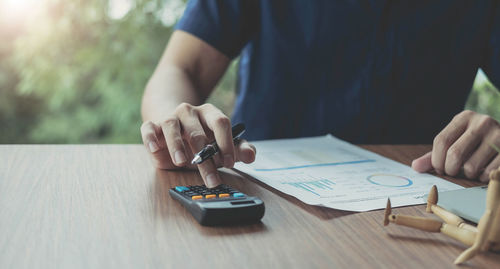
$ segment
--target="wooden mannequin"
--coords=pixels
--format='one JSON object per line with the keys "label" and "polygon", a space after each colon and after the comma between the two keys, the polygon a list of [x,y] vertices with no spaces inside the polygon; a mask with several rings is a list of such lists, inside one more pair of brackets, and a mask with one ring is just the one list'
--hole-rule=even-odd
{"label": "wooden mannequin", "polygon": [[[486,201],[486,207],[485,212],[479,221],[477,228],[478,230],[476,239],[473,245],[465,251],[455,260],[455,264],[459,264],[464,262],[475,256],[480,250],[487,250],[488,247],[498,244],[499,240],[498,236],[500,227],[498,222],[498,218],[500,205],[500,169],[490,172],[490,181],[488,187]],[[493,223],[498,226],[493,227]]]}
{"label": "wooden mannequin", "polygon": [[455,264],[460,264],[470,259],[481,251],[500,251],[500,168],[490,173],[490,182],[488,186],[486,205],[486,209],[478,224],[477,228],[467,223],[461,218],[437,205],[438,198],[438,194],[436,186],[432,187],[428,197],[426,211],[432,213],[441,218],[445,222],[427,218],[392,214],[391,204],[389,198],[388,200],[384,216],[384,225],[386,226],[390,223],[406,226],[429,232],[439,232],[447,235],[471,247],[465,251],[455,260]]}
{"label": "wooden mannequin", "polygon": [[417,229],[424,231],[431,232],[442,233],[451,237],[469,246],[473,244],[475,240],[476,233],[472,231],[458,227],[453,224],[444,223],[440,221],[428,218],[419,217],[403,215],[395,215],[391,214],[391,208],[390,201],[388,198],[385,214],[384,225],[387,226],[389,222]]}

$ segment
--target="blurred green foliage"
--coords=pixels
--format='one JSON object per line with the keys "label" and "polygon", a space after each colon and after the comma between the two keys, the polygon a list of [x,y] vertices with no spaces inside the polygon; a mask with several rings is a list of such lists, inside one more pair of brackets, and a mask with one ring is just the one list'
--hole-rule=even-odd
{"label": "blurred green foliage", "polygon": [[483,72],[479,70],[474,83],[473,88],[465,106],[466,110],[467,109],[473,110],[477,112],[490,115],[498,121],[500,121],[500,91],[491,83]]}
{"label": "blurred green foliage", "polygon": [[[151,74],[167,41],[172,29],[164,26],[153,11],[160,9],[161,1],[137,1],[135,7],[121,20],[112,20],[108,15],[107,5],[97,0],[87,0],[69,1],[59,0],[45,2],[43,14],[39,14],[37,21],[28,21],[24,28],[24,33],[15,39],[11,61],[18,77],[14,92],[22,98],[28,96],[35,98],[39,102],[32,102],[38,107],[30,112],[36,121],[29,122],[29,128],[18,134],[24,142],[61,143],[101,143],[111,142],[122,143],[139,141],[138,127],[140,123],[139,111],[141,94],[148,78]],[[22,126],[28,124],[15,118],[9,119]],[[13,94],[13,89],[5,89]]]}
{"label": "blurred green foliage", "polygon": [[[123,17],[113,19],[111,3],[121,0],[38,0],[39,8],[36,15],[20,18],[21,23],[13,24],[7,20],[0,21],[0,104],[0,143],[140,143],[140,101],[144,87],[155,67],[172,31],[173,24],[182,12],[185,0],[124,0],[120,2],[131,4]],[[500,118],[500,95],[491,83],[483,79],[477,82],[465,107]],[[234,103],[237,61],[234,62],[208,101],[223,109],[225,113],[230,114]],[[0,7],[3,2],[16,0],[0,0]]]}

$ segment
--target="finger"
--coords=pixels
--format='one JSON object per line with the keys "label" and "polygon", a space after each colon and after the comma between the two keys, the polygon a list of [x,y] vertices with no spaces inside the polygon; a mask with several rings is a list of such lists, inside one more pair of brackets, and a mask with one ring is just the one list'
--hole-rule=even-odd
{"label": "finger", "polygon": [[[187,163],[186,168],[198,170],[198,166],[194,164],[191,164],[191,160],[192,161],[194,157],[194,153],[193,153],[191,148],[189,142],[183,139],[183,142],[185,146],[186,151],[185,152],[188,160]],[[217,154],[212,157],[212,158],[216,167],[223,167],[223,165],[219,154]],[[213,141],[211,140],[209,139],[209,141]]]}
{"label": "finger", "polygon": [[429,152],[414,160],[413,161],[411,165],[414,170],[420,173],[424,173],[429,171],[433,169],[431,160],[432,152]]}
{"label": "finger", "polygon": [[221,180],[216,168],[215,164],[213,159],[209,159],[198,165],[198,170],[199,170],[203,180],[204,180],[205,184],[208,188],[214,188],[221,184]]}
{"label": "finger", "polygon": [[[178,111],[178,117],[183,130],[183,134],[188,142],[193,153],[199,152],[204,146],[208,144],[208,139],[205,134],[204,130],[199,120],[195,111],[191,107],[187,107],[184,109]],[[220,178],[217,172],[216,167],[212,159],[210,159],[198,165],[198,169],[207,187],[212,188],[218,186],[221,182]]]}
{"label": "finger", "polygon": [[445,165],[445,173],[452,176],[456,176],[459,172],[465,161],[477,147],[483,137],[470,129],[461,136],[456,141],[448,150],[446,154]]}
{"label": "finger", "polygon": [[245,163],[251,163],[255,161],[256,154],[256,150],[255,146],[249,143],[245,140],[241,139],[239,144],[237,145],[236,150],[236,156],[238,161],[241,161]]}
{"label": "finger", "polygon": [[143,142],[147,149],[148,148],[151,153],[154,153],[160,150],[159,143],[156,135],[157,131],[156,130],[157,126],[153,123],[151,121],[147,121],[142,124],[140,129],[141,131],[141,135]]}
{"label": "finger", "polygon": [[141,127],[141,134],[143,142],[146,147],[151,154],[152,159],[154,166],[160,169],[171,169],[175,168],[169,155],[167,149],[162,133],[161,128],[157,125],[149,121],[143,123]]}
{"label": "finger", "polygon": [[446,155],[450,146],[465,132],[469,120],[475,112],[468,111],[464,111],[454,117],[450,123],[436,136],[433,142],[433,146],[431,159],[432,165],[438,174],[442,174],[445,168]]}
{"label": "finger", "polygon": [[222,167],[224,167],[223,158],[222,160],[221,154],[215,154],[212,158],[212,159],[214,162],[214,163],[217,168]]}
{"label": "finger", "polygon": [[179,120],[174,116],[168,118],[160,124],[167,146],[171,159],[173,160],[176,166],[185,166],[187,163],[187,159],[184,145],[183,140],[181,134],[181,130]]}
{"label": "finger", "polygon": [[223,114],[220,110],[209,104],[205,104],[207,105],[200,106],[199,116],[201,122],[211,130],[214,134],[215,139],[219,148],[220,154],[223,161],[224,167],[228,168],[232,168],[234,164],[235,158],[235,150],[233,140],[231,127],[231,123],[228,117]]}
{"label": "finger", "polygon": [[500,167],[500,154],[497,154],[495,158],[490,162],[481,175],[479,179],[483,182],[488,182],[489,180],[489,176],[490,172]]}
{"label": "finger", "polygon": [[474,179],[478,177],[488,164],[498,153],[487,143],[488,139],[485,139],[478,148],[464,164],[463,169],[464,167],[464,173],[466,177],[470,179]]}

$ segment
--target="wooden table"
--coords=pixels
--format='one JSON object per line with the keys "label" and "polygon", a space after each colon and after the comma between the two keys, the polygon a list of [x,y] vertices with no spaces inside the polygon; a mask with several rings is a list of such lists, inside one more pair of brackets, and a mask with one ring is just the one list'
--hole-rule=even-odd
{"label": "wooden table", "polygon": [[[184,171],[173,172],[154,170],[142,145],[7,145],[0,148],[0,268],[248,268],[390,268],[454,268],[453,259],[464,250],[465,246],[440,234],[431,234],[393,225],[386,227],[382,226],[383,210],[356,214],[308,205],[272,189],[252,179],[244,178],[228,170],[223,175],[224,182],[237,188],[248,194],[260,197],[266,204],[266,213],[261,223],[248,226],[216,228],[200,226],[181,205],[170,198],[167,190],[177,185],[199,184],[201,180],[197,173]],[[407,164],[414,158],[429,150],[430,146],[363,146],[368,149]],[[500,268],[500,254],[485,253],[468,262],[467,267],[488,268]],[[421,206],[393,209],[393,212],[421,216],[429,216]],[[478,183],[458,179],[452,181],[465,186],[474,186]]]}

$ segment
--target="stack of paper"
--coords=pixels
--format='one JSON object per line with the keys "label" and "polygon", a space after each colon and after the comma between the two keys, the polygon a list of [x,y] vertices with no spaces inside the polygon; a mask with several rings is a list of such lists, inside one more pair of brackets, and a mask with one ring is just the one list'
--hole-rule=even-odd
{"label": "stack of paper", "polygon": [[235,168],[261,181],[278,190],[295,197],[308,204],[317,205],[348,211],[365,211],[385,208],[387,198],[391,198],[393,207],[420,204],[424,203],[422,197],[427,194],[432,185],[436,185],[440,191],[463,189],[460,186],[431,175],[418,173],[409,167],[353,145],[329,135],[322,137],[275,140],[253,142],[257,149],[256,161],[250,165],[240,163],[236,164]]}

